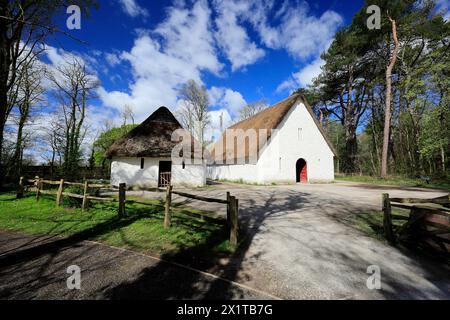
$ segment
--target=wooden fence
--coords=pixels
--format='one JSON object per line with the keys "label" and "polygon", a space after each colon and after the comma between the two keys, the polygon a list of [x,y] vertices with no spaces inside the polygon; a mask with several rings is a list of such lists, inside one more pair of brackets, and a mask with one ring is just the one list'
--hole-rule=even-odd
{"label": "wooden fence", "polygon": [[[87,181],[83,183],[73,182],[69,182],[62,179],[59,181],[45,180],[36,176],[35,179],[26,179],[23,177],[20,178],[17,194],[17,198],[22,198],[24,194],[25,189],[29,189],[30,185],[26,185],[31,182],[31,186],[36,194],[36,199],[38,202],[42,194],[56,195],[56,206],[60,206],[64,197],[82,199],[82,210],[87,210],[89,201],[104,201],[111,202],[118,201],[118,215],[121,217],[125,216],[126,190],[126,184],[122,182],[117,190],[108,185],[91,183]],[[171,214],[172,194],[176,194],[180,196],[202,201],[219,203],[227,205],[227,224],[230,228],[230,242],[233,246],[237,245],[239,226],[238,222],[239,200],[232,196],[227,191],[226,200],[211,198],[195,195],[173,190],[172,186],[168,186],[166,189],[160,188],[155,188],[155,191],[166,191],[164,227],[168,229],[171,225]],[[106,189],[118,192],[118,198],[108,197],[96,197],[89,194],[89,189]],[[83,195],[64,191],[64,185],[83,187]],[[43,189],[45,184],[52,185],[58,185],[58,191],[47,190]],[[146,205],[150,204],[133,200],[131,202]]]}
{"label": "wooden fence", "polygon": [[201,201],[219,203],[227,205],[227,224],[230,228],[230,244],[236,247],[238,240],[239,223],[238,225],[239,200],[232,196],[227,191],[227,199],[225,200],[200,196],[173,190],[172,186],[168,186],[166,190],[165,212],[165,216],[164,223],[165,228],[169,228],[171,224],[171,212],[172,194]]}
{"label": "wooden fence", "polygon": [[[118,189],[115,189],[108,185],[102,184],[90,183],[86,181],[82,183],[65,181],[64,178],[58,181],[46,180],[37,176],[33,179],[26,179],[23,177],[20,178],[17,194],[17,198],[22,198],[25,190],[31,186],[36,195],[36,199],[38,202],[42,194],[52,195],[56,195],[56,206],[61,206],[64,197],[82,199],[82,211],[87,210],[88,208],[89,201],[99,201],[112,202],[119,201],[118,212],[119,216],[125,216],[125,197],[126,183],[120,184]],[[91,196],[89,191],[93,189],[107,189],[110,191],[114,191],[119,193],[118,198],[108,197],[103,197]],[[66,185],[71,186],[78,186],[83,188],[83,194],[72,193],[64,191]],[[49,190],[45,190],[44,185],[57,185],[58,187],[57,191]],[[31,182],[31,185],[26,184]]]}
{"label": "wooden fence", "polygon": [[[384,215],[383,222],[383,226],[386,238],[390,243],[394,244],[399,241],[419,242],[432,249],[440,251],[448,254],[450,249],[450,195],[431,199],[401,198],[390,198],[388,194],[383,194],[383,209]],[[408,216],[392,214],[392,207],[410,210]],[[393,220],[402,220],[406,222],[400,226],[393,225]]]}

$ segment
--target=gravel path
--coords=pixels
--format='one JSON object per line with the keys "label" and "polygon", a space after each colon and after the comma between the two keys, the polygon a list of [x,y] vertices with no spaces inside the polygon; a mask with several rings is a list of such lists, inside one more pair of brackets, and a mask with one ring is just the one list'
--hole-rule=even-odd
{"label": "gravel path", "polygon": [[[244,253],[238,254],[230,263],[230,277],[238,280],[286,299],[450,299],[450,269],[440,263],[419,257],[409,252],[395,248],[366,236],[353,228],[347,223],[349,216],[372,209],[380,210],[382,193],[387,192],[393,197],[408,197],[431,198],[447,194],[438,190],[369,185],[347,182],[339,182],[331,184],[311,184],[267,187],[224,184],[202,190],[188,190],[199,194],[224,198],[225,192],[229,191],[240,199],[240,217],[249,226],[250,240],[242,246]],[[225,215],[225,206],[188,200],[176,196],[173,202],[216,212],[217,215]],[[369,290],[365,284],[369,276],[366,272],[369,265],[378,265],[381,270],[382,290]],[[159,197],[155,194],[143,194],[147,197]]]}
{"label": "gravel path", "polygon": [[[227,190],[240,199],[240,217],[249,230],[249,237],[241,245],[241,249],[229,260],[224,260],[221,267],[214,271],[221,276],[262,291],[258,292],[200,273],[165,263],[143,255],[85,241],[72,241],[30,237],[0,232],[0,298],[89,299],[119,298],[188,299],[211,298],[259,298],[264,299],[278,297],[285,299],[450,299],[450,268],[442,264],[387,245],[362,234],[347,223],[349,216],[372,209],[380,209],[381,193],[388,192],[393,197],[436,197],[446,194],[441,191],[413,188],[387,187],[341,182],[332,184],[317,184],[263,187],[220,184],[212,187],[187,191],[203,195],[224,198]],[[66,287],[66,268],[71,264],[80,265],[82,272],[82,290],[69,292]],[[174,203],[211,211],[220,216],[226,215],[224,205],[192,201],[175,195]],[[369,265],[378,265],[381,270],[381,290],[369,290],[365,284],[369,276],[366,272]],[[150,198],[162,198],[163,194],[135,192],[135,194]]]}
{"label": "gravel path", "polygon": [[[273,296],[223,280],[211,275],[160,260],[150,256],[89,241],[77,241],[45,236],[26,236],[15,233],[0,232],[0,299],[201,299],[205,298],[216,299],[273,299]],[[81,273],[81,290],[68,290],[67,285],[67,268],[72,265],[80,266]]]}

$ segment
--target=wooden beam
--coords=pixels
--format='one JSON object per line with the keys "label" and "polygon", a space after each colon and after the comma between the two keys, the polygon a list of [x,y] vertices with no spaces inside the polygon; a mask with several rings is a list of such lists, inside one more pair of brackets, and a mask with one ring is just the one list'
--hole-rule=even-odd
{"label": "wooden beam", "polygon": [[231,206],[230,209],[230,243],[232,246],[236,246],[238,241],[238,214],[239,208],[238,210],[239,205],[239,201],[233,196],[231,196],[230,199]]}
{"label": "wooden beam", "polygon": [[230,216],[231,208],[230,196],[230,192],[228,192],[226,193],[227,205],[227,210],[226,215],[227,213],[226,219],[228,226],[231,226],[231,221],[229,220],[231,220]]}
{"label": "wooden beam", "polygon": [[446,204],[450,203],[450,194],[445,196],[435,198],[427,199],[407,198],[391,198],[390,200],[391,202],[402,203],[410,203],[412,204],[417,203],[421,203],[426,204],[424,203],[442,204]]}
{"label": "wooden beam", "polygon": [[392,213],[390,201],[389,196],[390,195],[386,193],[382,195],[383,202],[382,204],[383,214],[384,212],[383,223],[384,231],[386,239],[392,244],[395,244],[396,241],[392,226]]}
{"label": "wooden beam", "polygon": [[165,210],[164,227],[166,229],[170,228],[171,224],[171,212],[170,207],[171,209],[172,191],[172,186],[168,186],[166,192]]}
{"label": "wooden beam", "polygon": [[126,184],[124,183],[120,183],[119,186],[119,202],[118,213],[119,217],[124,217],[126,213],[125,209],[126,195]]}
{"label": "wooden beam", "polygon": [[75,198],[83,199],[83,195],[75,194],[76,193],[63,192],[62,195],[70,197]]}
{"label": "wooden beam", "polygon": [[35,178],[36,194],[36,200],[39,201],[40,197],[41,185],[41,181],[39,177],[40,176],[36,176]]}
{"label": "wooden beam", "polygon": [[107,198],[91,196],[87,196],[87,199],[90,200],[100,201],[113,202],[117,201],[117,199],[115,198]]}
{"label": "wooden beam", "polygon": [[88,183],[89,182],[85,181],[84,186],[83,194],[82,211],[85,211],[88,207]]}
{"label": "wooden beam", "polygon": [[59,185],[60,182],[59,181],[43,180],[42,179],[42,183],[53,185]]}
{"label": "wooden beam", "polygon": [[59,187],[57,193],[56,202],[56,206],[59,207],[62,203],[64,187],[64,179],[61,179],[59,183]]}
{"label": "wooden beam", "polygon": [[196,195],[189,194],[182,192],[176,191],[172,191],[173,194],[176,194],[181,196],[198,200],[208,202],[212,202],[226,204],[229,202],[226,200],[218,199],[214,198],[210,198]]}
{"label": "wooden beam", "polygon": [[40,194],[56,195],[57,195],[57,192],[49,190],[40,190]]}
{"label": "wooden beam", "polygon": [[24,192],[24,177],[20,177],[19,182],[18,190],[16,196],[17,199],[23,198]]}

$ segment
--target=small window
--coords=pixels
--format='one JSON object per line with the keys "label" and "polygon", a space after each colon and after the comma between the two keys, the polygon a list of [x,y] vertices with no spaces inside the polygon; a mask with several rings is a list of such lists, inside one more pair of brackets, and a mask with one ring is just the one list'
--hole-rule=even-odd
{"label": "small window", "polygon": [[298,128],[298,140],[302,140],[303,139],[302,128]]}
{"label": "small window", "polygon": [[144,169],[144,158],[141,158],[141,166],[140,164],[141,169]]}
{"label": "small window", "polygon": [[282,166],[282,159],[280,156],[279,161],[279,169],[281,172]]}
{"label": "small window", "polygon": [[185,169],[185,162],[183,159],[182,165],[182,169]]}

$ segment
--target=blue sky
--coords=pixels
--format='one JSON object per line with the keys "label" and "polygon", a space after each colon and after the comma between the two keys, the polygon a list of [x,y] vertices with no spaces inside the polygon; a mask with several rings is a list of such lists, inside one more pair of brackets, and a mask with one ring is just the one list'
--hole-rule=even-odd
{"label": "blue sky", "polygon": [[176,89],[190,78],[205,85],[210,95],[213,125],[217,125],[218,114],[225,113],[225,119],[231,119],[245,103],[263,99],[272,104],[285,98],[293,90],[301,86],[306,86],[320,70],[320,55],[329,45],[338,29],[350,23],[352,17],[363,5],[363,0],[275,1],[220,1],[212,0],[188,1],[100,0],[100,8],[93,11],[91,17],[82,19],[81,30],[71,30],[71,34],[88,43],[81,44],[61,34],[50,40],[44,58],[47,63],[57,65],[72,55],[82,58],[96,74],[101,82],[96,101],[92,101],[90,121],[93,128],[108,119],[119,123],[120,112],[124,105],[131,106],[138,122],[142,121],[158,107],[164,105],[175,112],[180,104]]}

